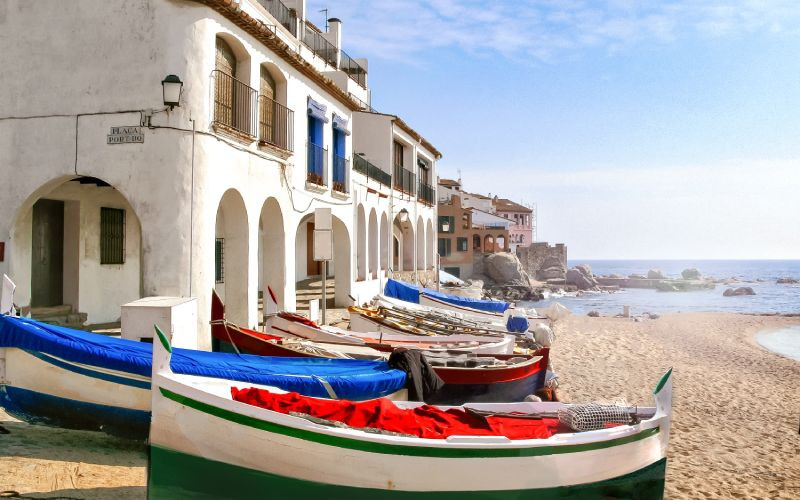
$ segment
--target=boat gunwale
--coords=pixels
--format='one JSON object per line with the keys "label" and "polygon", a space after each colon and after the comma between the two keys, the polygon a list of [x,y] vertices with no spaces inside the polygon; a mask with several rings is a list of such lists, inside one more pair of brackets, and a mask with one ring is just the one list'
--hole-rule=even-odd
{"label": "boat gunwale", "polygon": [[[159,389],[157,397],[169,399],[176,403],[238,424],[256,428],[268,432],[274,432],[257,426],[239,422],[186,404],[180,400],[184,398],[194,403],[207,406],[222,412],[239,416],[267,426],[274,425],[290,429],[296,432],[322,435],[341,440],[351,440],[389,447],[401,446],[412,452],[414,448],[460,450],[464,452],[472,451],[478,454],[483,453],[487,456],[543,455],[587,451],[583,449],[567,449],[575,447],[594,449],[612,447],[658,435],[664,422],[668,422],[669,414],[654,413],[652,417],[635,424],[577,433],[560,433],[547,438],[497,441],[501,436],[453,436],[458,442],[449,441],[445,439],[430,439],[370,433],[358,429],[331,427],[317,424],[301,417],[284,414],[217,395],[201,387],[184,383],[170,375],[159,373],[154,378],[154,387]],[[211,379],[189,375],[178,375],[182,378],[200,379],[200,383],[225,382],[220,379]],[[466,407],[481,408],[482,404],[475,403]],[[244,384],[249,387],[270,388],[253,384]],[[567,406],[559,403],[548,403],[556,407]],[[459,406],[442,406],[442,408],[459,408]],[[639,407],[640,410],[653,410],[653,408]],[[424,453],[420,456],[429,456],[434,452]],[[291,436],[306,441],[315,441],[299,437]],[[167,396],[164,391],[171,393],[176,397]],[[230,387],[239,384],[226,384]]]}

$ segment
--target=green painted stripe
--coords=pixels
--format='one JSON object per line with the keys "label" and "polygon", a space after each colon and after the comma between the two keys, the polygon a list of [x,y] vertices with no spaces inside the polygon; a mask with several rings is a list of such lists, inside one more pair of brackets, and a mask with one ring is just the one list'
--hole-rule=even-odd
{"label": "green painted stripe", "polygon": [[183,405],[238,424],[315,443],[373,453],[426,457],[465,458],[526,457],[582,452],[618,446],[655,436],[659,431],[658,427],[644,430],[634,435],[600,442],[560,446],[505,448],[482,448],[430,447],[379,443],[329,435],[269,422],[204,403],[159,387],[163,396]]}
{"label": "green painted stripe", "polygon": [[[275,498],[298,499],[313,498],[339,500],[370,500],[378,498],[397,500],[432,498],[439,500],[460,500],[464,499],[499,500],[545,500],[571,498],[592,499],[629,498],[652,500],[663,499],[666,467],[666,458],[632,473],[598,482],[560,487],[507,490],[455,491],[402,491],[391,489],[392,483],[387,479],[387,489],[365,488],[337,485],[288,477],[211,460],[156,446],[151,446],[148,494],[149,499],[202,498],[216,499],[225,498]],[[429,475],[434,476],[442,472],[432,470]],[[420,482],[424,482],[426,478],[420,477]],[[326,479],[321,474],[319,481]]]}
{"label": "green painted stripe", "polygon": [[158,337],[163,347],[170,353],[172,352],[171,344],[170,344],[169,340],[166,336],[160,329],[157,325],[154,325],[155,330]]}
{"label": "green painted stripe", "polygon": [[654,394],[658,394],[663,388],[667,381],[670,377],[672,373],[673,368],[671,368],[662,376],[653,392]]}

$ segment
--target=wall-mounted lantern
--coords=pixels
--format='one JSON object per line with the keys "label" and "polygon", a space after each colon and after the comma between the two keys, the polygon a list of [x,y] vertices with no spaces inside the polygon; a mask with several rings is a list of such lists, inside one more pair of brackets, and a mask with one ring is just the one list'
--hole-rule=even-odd
{"label": "wall-mounted lantern", "polygon": [[180,99],[182,91],[183,83],[177,75],[168,75],[162,80],[163,94],[163,101],[165,106],[169,106],[171,110],[176,106],[180,106]]}

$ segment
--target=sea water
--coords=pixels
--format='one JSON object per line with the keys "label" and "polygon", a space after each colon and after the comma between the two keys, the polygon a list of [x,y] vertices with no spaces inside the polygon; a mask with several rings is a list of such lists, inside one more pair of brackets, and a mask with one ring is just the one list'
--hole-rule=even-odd
{"label": "sea water", "polygon": [[[777,278],[790,277],[800,280],[800,260],[583,260],[569,262],[570,267],[580,264],[588,264],[595,275],[616,274],[626,276],[633,274],[647,275],[649,269],[658,269],[669,278],[680,278],[682,269],[697,268],[703,276],[719,279],[736,278],[740,282],[729,285],[717,284],[714,289],[685,292],[662,292],[651,289],[625,289],[612,293],[584,293],[580,296],[555,297],[542,301],[519,304],[524,307],[545,307],[551,302],[558,302],[566,306],[575,314],[584,314],[594,310],[606,316],[621,313],[624,305],[631,306],[631,314],[703,311],[715,311],[745,313],[800,313],[800,284],[790,285],[776,284]],[[751,286],[757,295],[724,297],[723,293],[728,287]]]}
{"label": "sea water", "polygon": [[[761,314],[775,314],[800,313],[800,284],[789,285],[776,283],[778,278],[787,277],[800,279],[800,260],[584,260],[568,262],[570,267],[580,264],[589,264],[595,275],[616,274],[626,276],[633,274],[647,275],[649,269],[659,269],[667,277],[680,278],[682,269],[697,268],[703,276],[719,279],[736,278],[740,282],[728,285],[718,283],[714,289],[685,292],[661,292],[650,289],[625,289],[612,293],[585,293],[579,296],[553,297],[543,301],[520,303],[522,307],[541,308],[552,302],[558,302],[567,307],[575,314],[584,315],[590,311],[596,311],[603,315],[621,314],[625,305],[631,306],[631,314],[706,311]],[[800,326],[774,332],[765,333],[758,336],[758,342],[769,350],[800,361]],[[728,287],[749,286],[755,291],[755,295],[724,297],[723,293]]]}
{"label": "sea water", "polygon": [[800,326],[794,326],[776,331],[761,333],[756,338],[759,344],[773,352],[795,360],[800,361]]}

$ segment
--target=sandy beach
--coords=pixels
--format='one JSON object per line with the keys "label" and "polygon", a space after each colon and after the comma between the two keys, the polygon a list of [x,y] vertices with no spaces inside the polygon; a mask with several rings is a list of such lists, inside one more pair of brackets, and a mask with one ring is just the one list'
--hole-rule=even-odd
{"label": "sandy beach", "polygon": [[[667,482],[667,498],[800,498],[800,364],[769,352],[755,343],[755,333],[800,323],[800,318],[712,313],[675,313],[653,320],[634,321],[629,319],[572,316],[556,325],[557,337],[551,357],[561,380],[560,393],[564,401],[614,400],[624,398],[628,403],[650,405],[652,388],[664,370],[675,368],[675,397]],[[146,458],[145,446],[95,433],[60,430],[20,423],[0,411],[0,424],[11,433],[0,435],[0,491],[13,490],[32,498],[64,497],[79,498],[145,498]]]}

